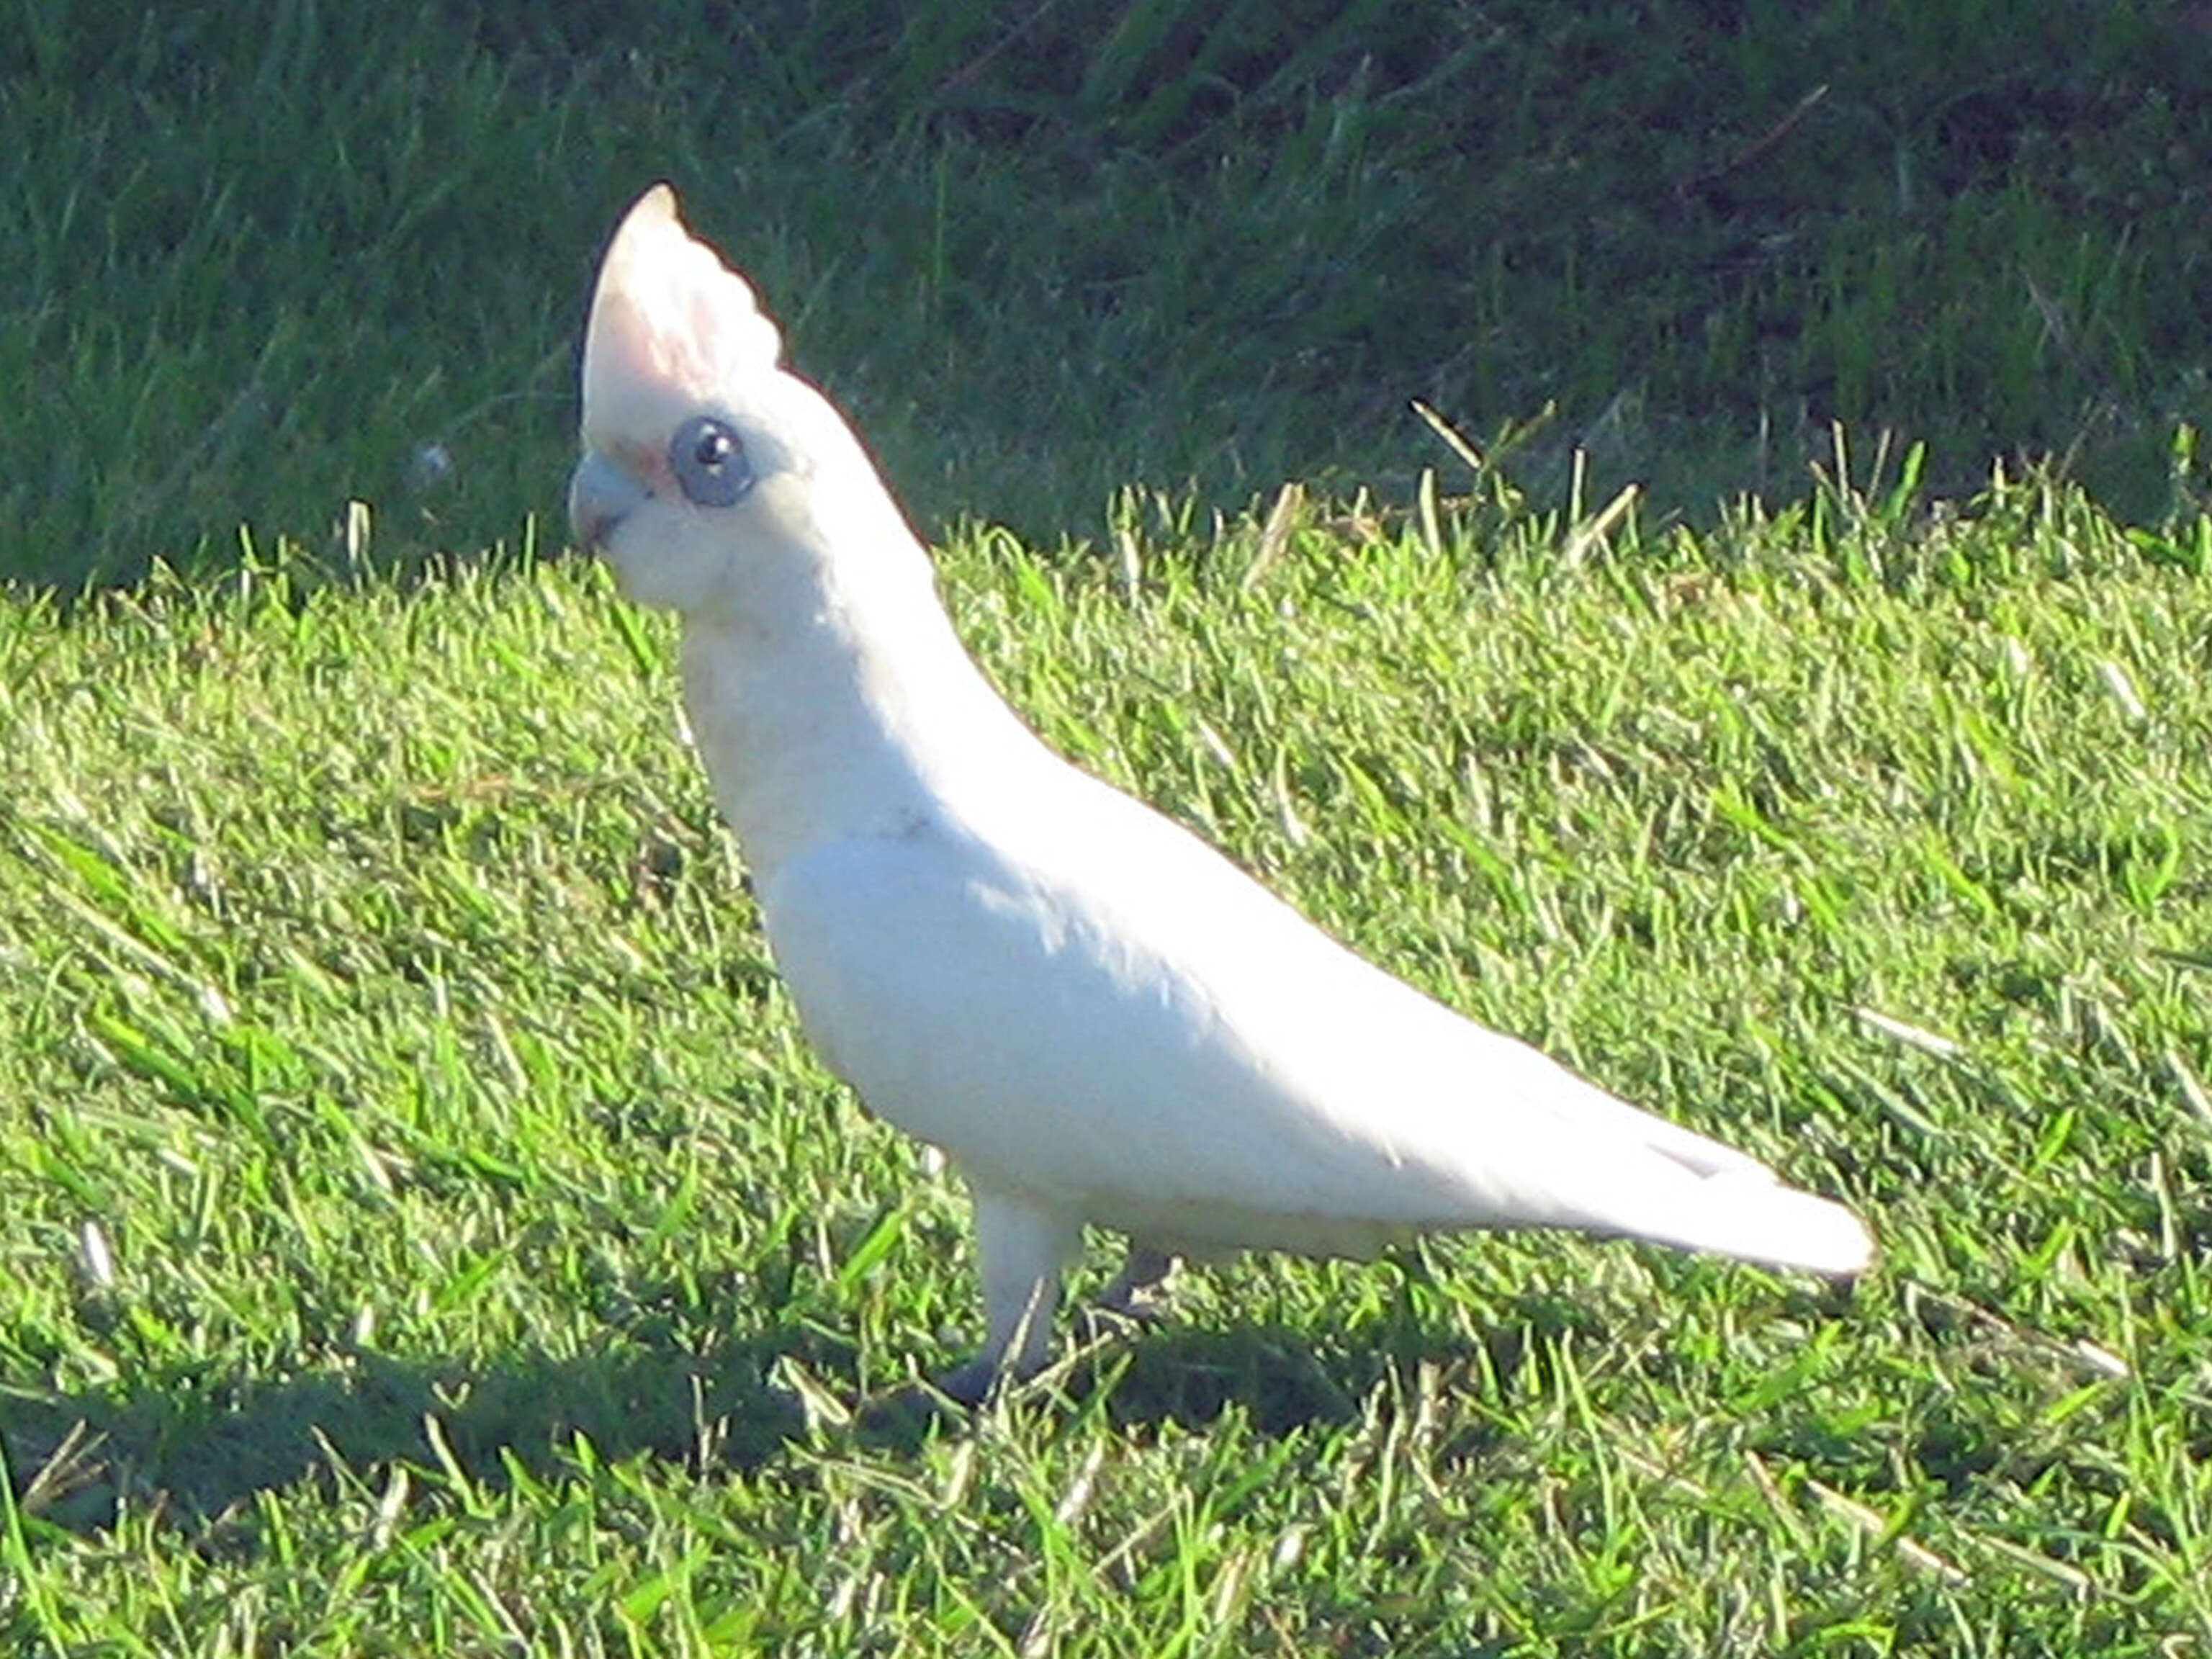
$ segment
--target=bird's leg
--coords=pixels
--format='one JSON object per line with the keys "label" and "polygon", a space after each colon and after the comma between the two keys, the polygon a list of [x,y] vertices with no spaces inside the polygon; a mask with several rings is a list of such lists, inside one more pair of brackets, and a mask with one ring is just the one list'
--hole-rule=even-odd
{"label": "bird's leg", "polygon": [[1181,1262],[1177,1255],[1132,1240],[1123,1267],[1092,1304],[1097,1310],[1138,1322],[1148,1322],[1162,1316],[1168,1304],[1167,1282]]}
{"label": "bird's leg", "polygon": [[969,1404],[981,1401],[1002,1373],[1024,1377],[1042,1368],[1046,1358],[1064,1269],[1081,1243],[1081,1222],[1066,1212],[969,1182],[987,1331],[982,1350],[939,1382],[944,1393]]}

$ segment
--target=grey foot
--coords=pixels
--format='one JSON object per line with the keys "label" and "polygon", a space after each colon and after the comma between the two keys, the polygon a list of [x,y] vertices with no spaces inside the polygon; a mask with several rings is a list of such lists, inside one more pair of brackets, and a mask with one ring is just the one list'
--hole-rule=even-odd
{"label": "grey foot", "polygon": [[1079,1248],[1082,1234],[1081,1218],[1022,1195],[994,1189],[970,1180],[986,1330],[985,1342],[976,1357],[956,1370],[939,1384],[949,1396],[973,1404],[988,1398],[1003,1374],[1017,1380],[1036,1374],[1047,1362],[1063,1267]]}

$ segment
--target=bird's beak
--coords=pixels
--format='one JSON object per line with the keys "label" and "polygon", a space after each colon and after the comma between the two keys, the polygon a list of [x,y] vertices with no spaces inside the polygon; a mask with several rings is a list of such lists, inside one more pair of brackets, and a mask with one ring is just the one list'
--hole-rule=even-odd
{"label": "bird's beak", "polygon": [[568,491],[568,518],[576,544],[586,550],[602,550],[607,537],[622,520],[647,498],[647,490],[629,471],[595,451],[587,452],[573,473]]}

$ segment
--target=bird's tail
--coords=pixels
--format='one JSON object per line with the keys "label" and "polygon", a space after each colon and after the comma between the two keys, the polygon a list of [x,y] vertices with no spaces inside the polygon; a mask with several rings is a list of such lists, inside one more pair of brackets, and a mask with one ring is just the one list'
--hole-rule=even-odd
{"label": "bird's tail", "polygon": [[1631,1230],[1641,1237],[1686,1249],[1716,1253],[1748,1261],[1839,1277],[1855,1275],[1869,1267],[1875,1255],[1872,1241],[1862,1222],[1842,1205],[1781,1185],[1761,1169],[1734,1168],[1697,1179],[1660,1213],[1643,1216]]}

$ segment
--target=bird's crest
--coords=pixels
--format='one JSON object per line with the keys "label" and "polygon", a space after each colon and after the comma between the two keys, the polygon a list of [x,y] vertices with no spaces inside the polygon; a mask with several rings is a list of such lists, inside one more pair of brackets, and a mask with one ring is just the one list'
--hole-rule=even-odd
{"label": "bird's crest", "polygon": [[649,401],[655,418],[666,403],[690,405],[712,402],[749,380],[775,372],[781,353],[780,331],[759,310],[751,286],[684,228],[672,188],[665,183],[653,185],[632,206],[616,232],[601,267],[585,343],[582,381],[586,441],[599,429],[616,435],[653,424],[640,400]]}

